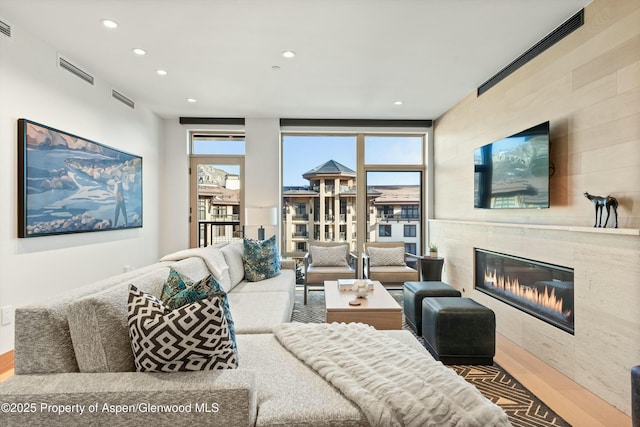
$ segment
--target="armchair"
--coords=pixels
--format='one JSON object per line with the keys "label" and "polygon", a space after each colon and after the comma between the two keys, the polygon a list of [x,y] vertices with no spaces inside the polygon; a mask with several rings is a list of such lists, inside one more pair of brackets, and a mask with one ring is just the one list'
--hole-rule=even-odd
{"label": "armchair", "polygon": [[[378,281],[385,286],[394,287],[402,287],[405,281],[420,281],[420,257],[405,252],[403,242],[368,242],[364,244],[363,258],[364,278]],[[417,264],[415,269],[407,265],[407,258],[415,258]]]}
{"label": "armchair", "polygon": [[349,279],[356,279],[356,270],[355,265],[357,258],[353,253],[349,252],[349,247],[347,243],[343,242],[329,242],[315,241],[309,243],[309,250],[304,257],[304,303],[306,306],[307,300],[307,294],[310,286],[324,286],[324,281],[328,280]]}

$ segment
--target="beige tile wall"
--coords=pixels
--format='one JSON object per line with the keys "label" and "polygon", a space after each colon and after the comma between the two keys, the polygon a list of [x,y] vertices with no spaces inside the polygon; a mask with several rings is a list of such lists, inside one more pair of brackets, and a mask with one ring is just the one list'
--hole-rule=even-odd
{"label": "beige tile wall", "polygon": [[[430,222],[428,240],[439,244],[441,254],[446,258],[444,280],[495,311],[500,332],[595,394],[629,414],[630,410],[629,367],[640,363],[640,196],[640,0],[596,0],[585,7],[585,25],[480,97],[472,93],[435,122],[434,140],[435,194],[435,221]],[[551,208],[540,210],[482,210],[473,208],[473,149],[546,120],[551,122],[551,157],[556,171],[550,182]],[[473,290],[473,247],[479,247],[575,268],[575,337]],[[593,230],[594,208],[583,196],[584,191],[603,195],[612,194],[618,198],[621,233]]]}

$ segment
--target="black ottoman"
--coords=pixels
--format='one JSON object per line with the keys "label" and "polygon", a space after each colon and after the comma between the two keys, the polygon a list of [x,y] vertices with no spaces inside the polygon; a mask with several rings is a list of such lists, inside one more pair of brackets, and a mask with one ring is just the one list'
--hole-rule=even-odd
{"label": "black ottoman", "polygon": [[441,361],[445,364],[467,364],[492,365],[495,352],[495,315],[492,310],[480,304],[469,298],[449,297],[439,297],[437,298],[424,298],[422,304],[422,337],[424,338],[426,347],[436,359]]}
{"label": "black ottoman", "polygon": [[422,300],[426,297],[460,297],[461,293],[446,283],[439,281],[421,281],[419,282],[405,282],[403,288],[403,310],[408,325],[415,331],[417,335],[421,335],[422,331]]}
{"label": "black ottoman", "polygon": [[631,372],[631,388],[632,410],[632,427],[640,427],[640,365],[634,367],[632,367]]}

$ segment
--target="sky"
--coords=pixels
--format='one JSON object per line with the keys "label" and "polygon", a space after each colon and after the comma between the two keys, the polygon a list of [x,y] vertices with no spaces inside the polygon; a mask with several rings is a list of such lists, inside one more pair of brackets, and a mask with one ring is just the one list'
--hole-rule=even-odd
{"label": "sky", "polygon": [[[356,136],[287,135],[283,136],[283,186],[305,186],[310,182],[302,177],[304,173],[330,160],[334,160],[356,171]],[[365,162],[369,164],[421,164],[420,137],[368,137],[365,141]],[[377,172],[368,174],[367,185],[397,184],[410,185],[419,185],[419,174],[398,172],[390,173]]]}
{"label": "sky", "polygon": [[[283,135],[283,186],[304,186],[309,185],[309,181],[303,178],[304,173],[332,159],[356,171],[356,137],[352,135]],[[418,137],[378,136],[367,136],[365,140],[365,164],[420,164],[422,153],[421,146],[422,138]],[[415,172],[368,172],[367,179],[367,185],[420,185],[420,175]],[[243,155],[245,151],[244,141],[233,141],[215,140],[215,153],[211,153],[210,148],[211,141],[194,141],[193,154],[210,154]],[[238,173],[236,169],[228,166],[220,168],[232,173]]]}

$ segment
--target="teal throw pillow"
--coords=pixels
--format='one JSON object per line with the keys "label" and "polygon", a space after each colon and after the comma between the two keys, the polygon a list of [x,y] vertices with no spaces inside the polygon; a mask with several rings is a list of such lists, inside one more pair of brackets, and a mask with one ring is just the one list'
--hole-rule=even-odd
{"label": "teal throw pillow", "polygon": [[183,275],[175,269],[171,268],[163,289],[161,297],[163,303],[172,310],[183,306],[187,304],[207,298],[210,288],[209,281],[210,275],[194,283],[189,277]]}
{"label": "teal throw pillow", "polygon": [[252,282],[260,281],[266,279],[276,276],[280,274],[280,265],[279,254],[277,248],[275,235],[265,241],[260,241],[249,239],[244,239],[244,253],[243,260],[245,275],[245,279]]}
{"label": "teal throw pillow", "polygon": [[171,267],[170,272],[162,292],[161,300],[169,309],[173,310],[204,299],[215,297],[219,298],[224,312],[230,336],[235,350],[237,351],[237,347],[234,323],[228,301],[227,295],[217,280],[211,275],[195,282]]}

